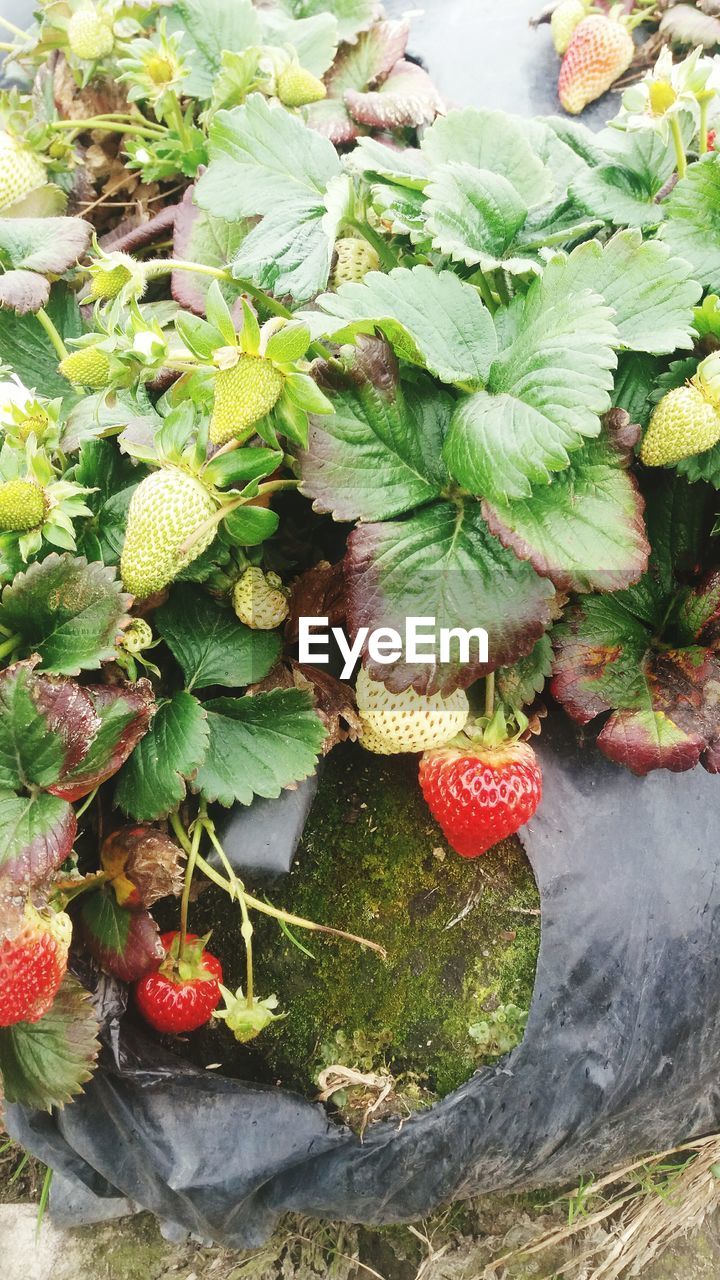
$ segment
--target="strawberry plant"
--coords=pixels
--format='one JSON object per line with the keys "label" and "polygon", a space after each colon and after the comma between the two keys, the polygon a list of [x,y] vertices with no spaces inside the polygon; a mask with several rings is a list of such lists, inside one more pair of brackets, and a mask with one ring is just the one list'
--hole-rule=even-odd
{"label": "strawberry plant", "polygon": [[[97,1053],[97,1022],[76,974],[104,970],[133,987],[133,1008],[160,1032],[187,1031],[215,1019],[242,1044],[284,1024],[283,992],[255,989],[254,918],[383,951],[381,943],[289,912],[242,883],[219,834],[221,810],[275,797],[313,774],[321,754],[349,736],[378,756],[415,752],[427,804],[461,857],[477,857],[532,817],[543,785],[529,736],[541,726],[534,704],[547,688],[578,723],[598,722],[597,747],[630,770],[720,768],[720,592],[716,534],[720,472],[717,352],[720,348],[720,160],[710,147],[720,109],[716,63],[697,52],[675,65],[664,55],[600,135],[559,117],[522,121],[494,110],[446,109],[426,71],[405,59],[408,25],[383,19],[376,4],[178,0],[164,6],[69,2],[42,6],[36,28],[6,41],[29,83],[0,97],[0,830],[0,1064],[6,1097],[36,1106],[60,1105],[83,1088]],[[212,940],[191,934],[194,879],[225,889],[235,905],[246,965],[241,988],[225,988]],[[307,616],[344,626],[362,662],[353,687],[298,659],[297,642]],[[608,22],[625,59],[629,36],[619,17],[568,5],[553,26],[566,48]],[[448,636],[433,664],[392,646],[410,617]],[[179,896],[173,928],[160,933],[155,904]],[[137,210],[127,221],[116,216],[118,192]],[[483,643],[464,648],[461,633],[481,628]]]}

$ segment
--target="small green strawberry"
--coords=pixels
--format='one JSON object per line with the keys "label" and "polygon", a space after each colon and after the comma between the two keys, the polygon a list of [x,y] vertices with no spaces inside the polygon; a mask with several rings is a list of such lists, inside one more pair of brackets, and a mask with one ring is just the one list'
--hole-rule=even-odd
{"label": "small green strawberry", "polygon": [[217,511],[216,503],[201,482],[178,467],[168,466],[149,475],[137,487],[130,503],[125,541],[120,564],[121,575],[125,588],[136,598],[141,599],[160,591],[211,544],[217,531],[217,525],[213,524],[193,540],[193,536]]}
{"label": "small green strawberry", "polygon": [[270,360],[261,356],[241,353],[236,362],[229,368],[219,369],[216,377],[214,406],[209,431],[210,443],[220,446],[235,438],[241,442],[249,438],[255,424],[263,418],[274,408],[282,393],[284,384],[283,375]]}
{"label": "small green strawberry", "polygon": [[153,634],[150,625],[143,618],[135,618],[123,633],[122,638],[122,647],[131,654],[137,654],[153,645]]}
{"label": "small green strawberry", "polygon": [[289,611],[287,592],[277,574],[273,573],[264,574],[258,566],[249,566],[234,586],[232,599],[235,612],[240,621],[250,628],[260,630],[271,630],[280,626],[287,616]]}
{"label": "small green strawberry", "polygon": [[291,62],[280,72],[277,78],[277,95],[282,103],[288,108],[297,108],[323,100],[328,92],[323,82],[310,72],[296,63]]}
{"label": "small green strawberry", "polygon": [[17,478],[0,484],[0,531],[24,532],[36,528],[43,523],[46,510],[46,498],[42,487],[33,481]]}
{"label": "small green strawberry", "polygon": [[566,51],[576,28],[587,15],[589,6],[582,0],[560,0],[559,4],[555,7],[551,15],[550,23],[553,42],[556,52],[562,56]]}
{"label": "small green strawberry", "polygon": [[644,464],[651,467],[672,464],[710,449],[720,441],[720,353],[716,352],[701,362],[694,377],[686,384],[667,393],[658,404],[653,412],[641,446],[640,457]]}
{"label": "small green strawberry", "polygon": [[336,289],[345,283],[361,281],[368,272],[379,270],[380,260],[376,250],[364,240],[350,237],[344,237],[337,240],[335,246],[336,258],[331,281],[332,287]]}
{"label": "small green strawberry", "polygon": [[17,203],[33,191],[44,185],[47,180],[44,166],[33,152],[23,146],[13,137],[5,131],[0,131],[0,210]]}
{"label": "small green strawberry", "polygon": [[373,680],[362,667],[356,681],[356,695],[362,730],[359,740],[366,748],[380,754],[391,754],[429,750],[446,743],[462,730],[469,716],[469,705],[464,690],[457,690],[445,698],[442,694],[423,695],[410,688],[398,694],[391,693],[380,681]]}
{"label": "small green strawberry", "polygon": [[67,35],[70,51],[78,58],[85,61],[94,61],[106,56],[113,50],[114,38],[111,20],[93,6],[89,5],[75,11],[68,22]]}
{"label": "small green strawberry", "polygon": [[60,373],[74,385],[88,387],[94,389],[103,389],[109,382],[110,360],[108,354],[96,345],[83,347],[72,352],[60,361],[58,368]]}
{"label": "small green strawberry", "polygon": [[111,300],[118,296],[121,291],[131,278],[131,272],[123,264],[119,264],[110,270],[99,269],[93,274],[90,287],[89,299],[93,301],[98,300]]}

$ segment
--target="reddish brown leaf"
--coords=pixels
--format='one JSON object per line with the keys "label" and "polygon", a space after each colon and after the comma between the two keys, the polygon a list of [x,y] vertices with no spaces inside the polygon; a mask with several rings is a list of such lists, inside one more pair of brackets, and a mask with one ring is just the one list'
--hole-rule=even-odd
{"label": "reddish brown leaf", "polygon": [[342,562],[332,565],[326,561],[321,561],[313,568],[307,571],[293,584],[289,604],[289,614],[286,624],[285,634],[289,641],[296,641],[299,634],[299,617],[328,617],[330,627],[343,625],[346,615],[345,582]]}
{"label": "reddish brown leaf", "polygon": [[97,720],[97,731],[84,758],[55,785],[49,788],[54,794],[73,801],[82,797],[113,775],[127,759],[146,732],[155,709],[153,690],[149,681],[144,679],[135,683],[118,686],[86,686],[83,691],[90,701]]}

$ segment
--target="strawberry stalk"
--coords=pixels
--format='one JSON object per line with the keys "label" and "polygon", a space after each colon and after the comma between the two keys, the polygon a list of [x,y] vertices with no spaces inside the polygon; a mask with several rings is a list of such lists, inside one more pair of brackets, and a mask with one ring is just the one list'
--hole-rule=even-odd
{"label": "strawberry stalk", "polygon": [[22,642],[22,637],[19,635],[12,635],[0,645],[0,660],[7,658],[19,647]]}
{"label": "strawberry stalk", "polygon": [[349,220],[348,225],[358,232],[376,252],[386,271],[391,271],[399,265],[399,261],[391,247],[387,243],[368,223],[358,220]]}
{"label": "strawberry stalk", "polygon": [[209,838],[219,857],[238,900],[242,918],[241,933],[244,942],[246,955],[246,984],[245,991],[247,1007],[253,1007],[253,956],[252,945],[253,927],[249,914],[244,886],[236,875],[218,838],[212,821],[208,816],[204,800],[201,807],[202,816],[201,820]]}
{"label": "strawberry stalk", "polygon": [[187,937],[188,915],[190,894],[193,876],[198,860],[200,844],[203,832],[203,824],[197,819],[193,831],[192,839],[187,848],[187,860],[180,912],[180,936],[178,952],[178,961],[183,960]]}
{"label": "strawberry stalk", "polygon": [[495,693],[495,673],[491,671],[486,678],[485,683],[485,715],[488,720],[492,719],[494,711]]}
{"label": "strawberry stalk", "polygon": [[35,314],[37,319],[45,331],[52,345],[60,360],[67,358],[68,351],[59,332],[45,310],[42,306]]}
{"label": "strawberry stalk", "polygon": [[708,140],[708,118],[710,103],[710,98],[707,101],[703,100],[700,104],[699,146],[699,153],[701,156],[707,153],[709,149]]}
{"label": "strawberry stalk", "polygon": [[683,179],[687,171],[687,160],[679,121],[677,116],[673,115],[670,119],[670,126],[671,134],[676,154],[678,178]]}

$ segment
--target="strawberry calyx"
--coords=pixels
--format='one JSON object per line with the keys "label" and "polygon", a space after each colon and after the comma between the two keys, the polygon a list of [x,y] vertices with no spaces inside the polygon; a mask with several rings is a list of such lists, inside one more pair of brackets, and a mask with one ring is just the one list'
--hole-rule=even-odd
{"label": "strawberry calyx", "polygon": [[519,709],[514,710],[512,714],[508,714],[503,704],[499,703],[491,716],[484,716],[468,721],[461,732],[447,743],[447,747],[473,752],[479,749],[483,751],[496,751],[501,748],[515,745],[527,734],[529,723],[528,717]]}
{"label": "strawberry calyx", "polygon": [[163,943],[166,948],[166,955],[158,970],[163,977],[177,985],[182,985],[195,981],[203,981],[212,982],[217,980],[217,975],[207,965],[205,948],[210,938],[210,932],[202,937],[189,933],[185,935],[184,945],[181,950],[181,933],[177,932],[169,935],[163,935]]}
{"label": "strawberry calyx", "polygon": [[246,996],[241,986],[234,993],[220,983],[220,989],[225,1003],[224,1007],[214,1010],[213,1017],[223,1020],[238,1042],[245,1043],[255,1038],[272,1022],[283,1020],[288,1015],[285,1013],[277,1014],[273,1011],[278,1007],[278,999],[275,993],[264,999],[255,999],[251,996]]}

